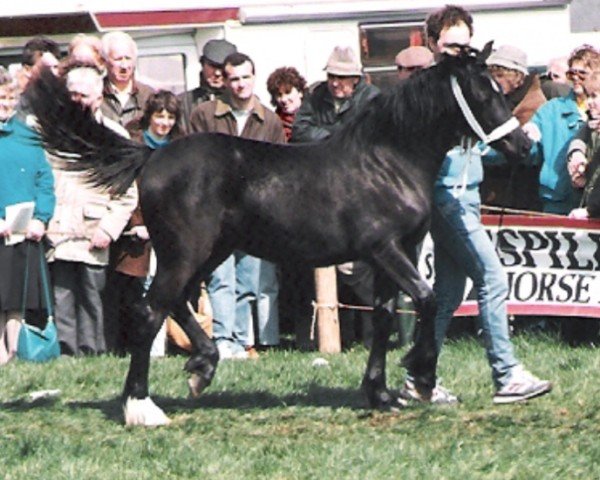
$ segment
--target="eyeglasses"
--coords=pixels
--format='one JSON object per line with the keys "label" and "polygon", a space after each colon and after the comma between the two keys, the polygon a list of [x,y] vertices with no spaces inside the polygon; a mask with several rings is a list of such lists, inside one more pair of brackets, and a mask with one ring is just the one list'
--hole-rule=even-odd
{"label": "eyeglasses", "polygon": [[587,77],[589,73],[587,70],[579,69],[574,69],[570,68],[566,73],[567,77],[573,80],[576,76],[579,80],[585,80]]}
{"label": "eyeglasses", "polygon": [[557,73],[549,71],[548,73],[547,71],[547,77],[552,80],[557,80],[561,78],[561,75]]}

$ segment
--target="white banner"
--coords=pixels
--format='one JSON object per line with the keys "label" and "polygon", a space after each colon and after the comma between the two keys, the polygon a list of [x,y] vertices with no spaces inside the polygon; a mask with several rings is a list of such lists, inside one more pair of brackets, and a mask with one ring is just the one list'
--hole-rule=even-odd
{"label": "white banner", "polygon": [[[510,314],[531,315],[583,316],[600,318],[600,222],[576,220],[559,217],[533,217],[517,215],[483,215],[483,222],[507,274],[509,286],[507,305]],[[419,265],[420,271],[432,285],[434,278],[432,244],[429,235],[423,245]],[[468,281],[464,301],[455,315],[476,315],[478,311],[472,284]]]}

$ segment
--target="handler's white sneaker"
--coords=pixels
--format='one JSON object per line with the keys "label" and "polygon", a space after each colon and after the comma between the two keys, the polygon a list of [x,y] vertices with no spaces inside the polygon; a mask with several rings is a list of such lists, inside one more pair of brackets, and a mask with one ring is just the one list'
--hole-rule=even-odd
{"label": "handler's white sneaker", "polygon": [[511,369],[511,375],[508,383],[499,389],[493,397],[493,404],[506,404],[518,402],[544,395],[552,390],[552,383],[546,380],[541,380],[523,368],[520,364]]}

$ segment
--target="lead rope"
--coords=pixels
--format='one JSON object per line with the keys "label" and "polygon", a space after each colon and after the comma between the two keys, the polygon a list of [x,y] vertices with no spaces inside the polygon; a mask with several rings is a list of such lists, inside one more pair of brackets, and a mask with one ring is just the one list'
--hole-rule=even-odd
{"label": "lead rope", "polygon": [[[450,79],[452,91],[457,102],[465,119],[469,125],[476,134],[487,147],[493,142],[499,139],[521,126],[515,116],[511,116],[506,122],[496,128],[488,135],[485,132],[473,114],[466,100],[455,76],[451,75]],[[505,209],[502,208],[500,216],[500,226],[502,225]],[[467,164],[465,167],[465,173],[471,158],[472,153],[469,149]],[[513,169],[509,186],[514,176],[515,169]],[[497,251],[498,249],[498,238],[495,245]],[[483,155],[487,152],[487,149],[480,153]],[[454,190],[452,195],[456,197]],[[466,177],[463,181],[466,183]]]}
{"label": "lead rope", "polygon": [[465,193],[467,186],[468,171],[472,158],[472,142],[470,138],[466,138],[462,137],[460,150],[464,153],[466,153],[467,158],[461,171],[459,181],[453,185],[451,194],[455,198],[459,198]]}

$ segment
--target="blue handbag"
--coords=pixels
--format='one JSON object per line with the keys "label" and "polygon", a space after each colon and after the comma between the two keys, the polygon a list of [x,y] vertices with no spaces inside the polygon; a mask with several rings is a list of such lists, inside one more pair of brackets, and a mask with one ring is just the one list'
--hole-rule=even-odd
{"label": "blue handbag", "polygon": [[44,255],[41,245],[38,243],[40,267],[44,296],[47,312],[47,322],[45,328],[41,329],[35,326],[27,324],[25,320],[25,310],[27,295],[29,264],[30,243],[27,247],[26,259],[25,282],[23,294],[21,327],[19,333],[17,347],[17,357],[23,360],[35,362],[44,362],[56,358],[60,355],[60,349],[56,327],[53,317],[53,311]]}

